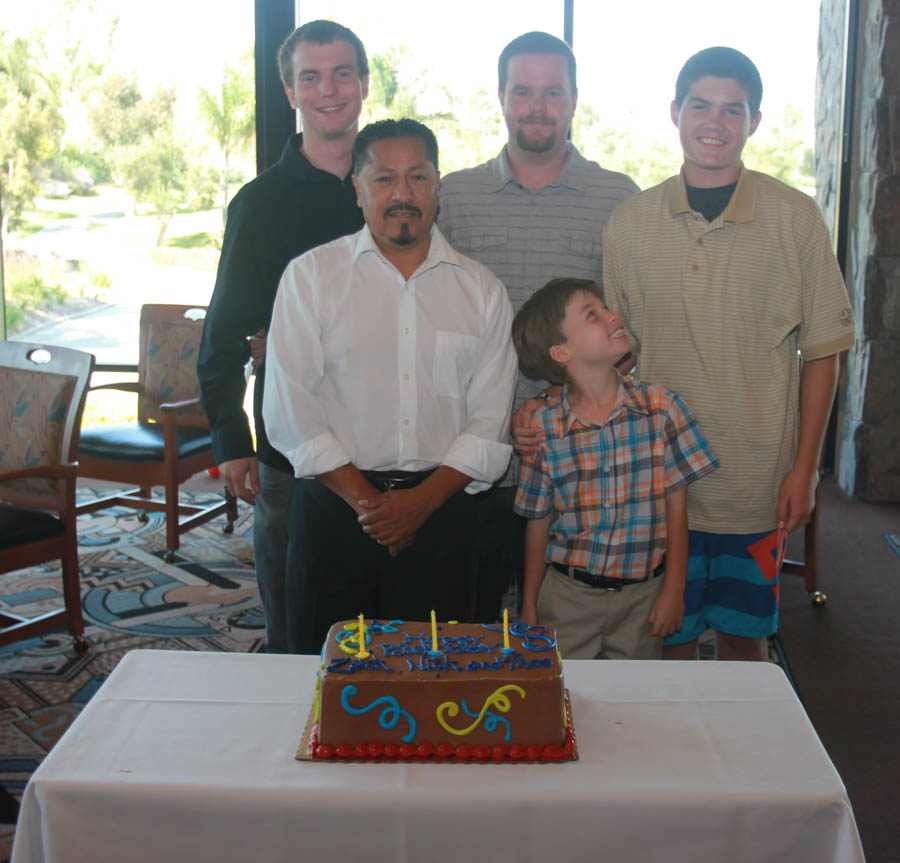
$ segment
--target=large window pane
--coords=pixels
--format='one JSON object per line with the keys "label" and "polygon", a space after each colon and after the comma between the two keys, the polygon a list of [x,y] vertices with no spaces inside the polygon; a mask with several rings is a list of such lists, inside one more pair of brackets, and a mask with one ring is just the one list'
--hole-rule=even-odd
{"label": "large window pane", "polygon": [[[253,92],[253,69],[248,55],[253,35],[253,0],[223,5],[212,0],[159,0],[150,16],[144,7],[107,0],[60,0],[50,3],[14,5],[4,11],[0,40],[6,73],[0,73],[0,122],[8,129],[41,131],[18,147],[26,155],[12,165],[5,151],[3,179],[5,275],[13,320],[24,293],[33,305],[43,296],[64,298],[43,313],[52,319],[73,315],[64,323],[41,326],[42,317],[33,312],[14,323],[14,336],[93,349],[102,363],[136,361],[137,309],[146,301],[206,303],[212,293],[225,198],[255,173],[252,139],[229,149],[228,187],[224,187],[224,153],[200,106],[200,87],[210,92],[206,115],[216,115],[226,63],[232,67],[231,85]],[[697,0],[647,0],[629,5],[575,0],[574,46],[579,62],[579,104],[572,136],[584,153],[605,166],[627,172],[645,187],[678,169],[681,151],[667,112],[677,71],[689,53],[711,44],[731,44],[752,56],[764,80],[763,122],[746,150],[746,162],[812,192],[812,127],[819,0],[760,0],[752,9],[739,2],[704,3]],[[369,0],[299,0],[298,22],[326,16],[352,27],[368,46],[374,78],[362,121],[411,113],[424,118],[438,133],[444,173],[491,158],[502,146],[506,136],[497,99],[496,62],[500,50],[514,36],[535,28],[563,36],[563,0],[533,0],[514,5],[461,0],[431,24],[428,7],[377,10]],[[155,164],[161,173],[192,164],[174,189],[153,187]],[[176,212],[166,224],[166,207]]]}
{"label": "large window pane", "polygon": [[810,194],[814,192],[813,167],[815,84],[820,0],[758,0],[753,4],[728,0],[712,4],[703,0],[644,0],[634,3],[600,3],[576,0],[574,14],[574,48],[579,64],[579,112],[576,116],[576,139],[590,157],[609,167],[627,172],[644,188],[671,175],[682,162],[677,132],[668,115],[678,73],[685,60],[698,50],[715,45],[729,45],[747,54],[759,68],[764,87],[761,125],[747,144],[744,160],[748,167],[770,173]]}
{"label": "large window pane", "polygon": [[439,10],[425,3],[410,12],[386,6],[379,10],[366,0],[299,0],[298,23],[319,18],[330,18],[352,29],[365,44],[372,69],[372,86],[363,110],[362,122],[414,114],[428,124],[439,138],[442,173],[476,164],[497,154],[506,139],[497,97],[497,59],[504,46],[514,37],[529,30],[543,30],[563,38],[563,0],[527,0],[514,4],[462,0]]}
{"label": "large window pane", "polygon": [[[158,0],[152,7],[104,0],[60,0],[54,3],[16,4],[4,10],[0,39],[6,73],[0,73],[3,143],[12,124],[29,118],[37,132],[30,141],[20,134],[18,162],[13,159],[14,177],[4,171],[4,265],[10,337],[77,347],[94,352],[100,363],[136,363],[139,307],[145,302],[208,303],[212,291],[227,198],[254,173],[253,1],[242,0],[224,5],[212,0]],[[8,146],[0,156],[8,170],[11,163]],[[40,299],[51,300],[36,312]]]}

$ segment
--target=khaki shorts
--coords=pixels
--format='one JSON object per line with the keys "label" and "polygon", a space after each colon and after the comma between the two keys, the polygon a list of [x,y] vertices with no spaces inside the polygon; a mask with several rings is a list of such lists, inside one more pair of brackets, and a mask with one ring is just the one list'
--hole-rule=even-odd
{"label": "khaki shorts", "polygon": [[664,577],[651,578],[647,581],[625,586],[619,591],[592,587],[560,573],[552,566],[548,566],[537,601],[538,622],[556,627],[560,652],[565,659],[661,659],[663,639],[649,634],[650,626],[648,619],[652,606],[663,586]]}

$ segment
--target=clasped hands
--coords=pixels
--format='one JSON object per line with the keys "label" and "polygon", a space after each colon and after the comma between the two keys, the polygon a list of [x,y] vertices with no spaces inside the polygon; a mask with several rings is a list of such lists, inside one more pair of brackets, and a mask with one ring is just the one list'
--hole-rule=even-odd
{"label": "clasped hands", "polygon": [[358,521],[364,533],[380,544],[388,547],[389,554],[394,557],[413,543],[416,533],[424,523],[432,512],[420,485],[414,488],[399,490],[391,490],[368,499],[358,500]]}

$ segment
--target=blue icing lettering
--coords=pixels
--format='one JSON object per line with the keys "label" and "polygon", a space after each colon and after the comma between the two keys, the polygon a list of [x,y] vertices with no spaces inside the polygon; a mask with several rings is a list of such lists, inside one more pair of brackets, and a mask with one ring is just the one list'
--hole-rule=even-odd
{"label": "blue icing lettering", "polygon": [[495,655],[488,659],[482,660],[471,659],[463,670],[473,672],[483,670],[499,670],[506,666],[509,670],[514,671],[532,668],[547,667],[552,667],[553,660],[549,658],[544,658],[528,660],[521,654],[516,651],[508,655]]}
{"label": "blue icing lettering", "polygon": [[382,671],[393,673],[393,669],[371,653],[367,659],[361,659],[351,656],[339,658],[335,658],[328,667],[326,671],[344,674],[352,674],[358,671],[366,670],[377,671]]}
{"label": "blue icing lettering", "polygon": [[406,661],[410,671],[432,671],[436,672],[447,671],[453,671],[458,672],[463,671],[456,662],[450,659],[444,654],[434,657],[430,656],[428,653],[423,653],[418,660],[407,658]]}
{"label": "blue icing lettering", "polygon": [[397,645],[383,644],[382,646],[383,652],[385,657],[395,657],[420,654],[427,652],[423,645],[418,645],[406,643],[396,644]]}

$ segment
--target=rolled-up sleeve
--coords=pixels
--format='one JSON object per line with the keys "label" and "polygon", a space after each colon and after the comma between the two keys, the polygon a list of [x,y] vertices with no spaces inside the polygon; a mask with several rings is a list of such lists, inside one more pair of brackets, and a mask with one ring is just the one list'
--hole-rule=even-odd
{"label": "rolled-up sleeve", "polygon": [[512,309],[506,290],[500,281],[485,271],[487,277],[484,327],[476,368],[466,392],[467,424],[450,446],[441,462],[471,477],[472,481],[466,487],[466,491],[473,494],[485,490],[505,473],[513,450],[509,442],[510,419],[517,378],[517,361],[511,338]]}
{"label": "rolled-up sleeve", "polygon": [[266,353],[266,384],[263,401],[263,416],[270,442],[291,462],[296,478],[313,477],[349,463],[352,459],[330,429],[326,413],[316,395],[324,376],[324,362],[317,304],[312,286],[315,278],[313,257],[306,256],[293,260],[288,266],[280,282],[274,306]]}

